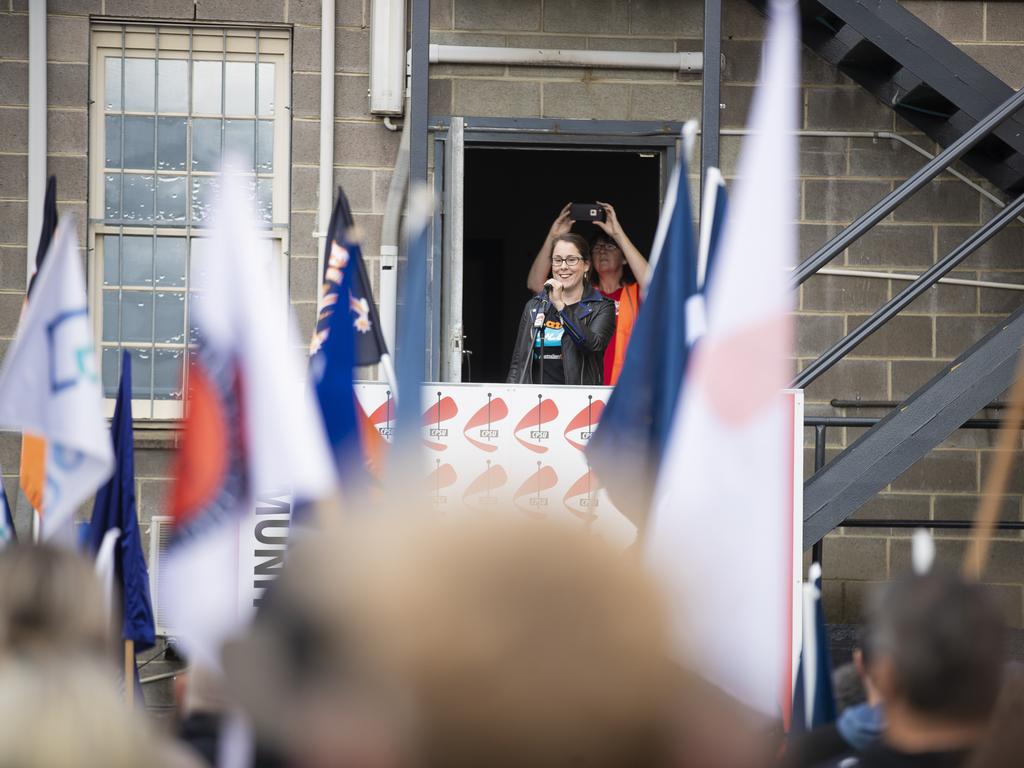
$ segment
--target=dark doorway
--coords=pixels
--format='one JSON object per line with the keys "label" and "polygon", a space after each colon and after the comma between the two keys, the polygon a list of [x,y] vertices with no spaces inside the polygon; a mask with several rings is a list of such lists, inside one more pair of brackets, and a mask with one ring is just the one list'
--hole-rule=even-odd
{"label": "dark doorway", "polygon": [[[463,324],[466,350],[471,352],[463,362],[463,381],[503,382],[506,377],[521,313],[530,294],[526,287],[527,272],[553,221],[566,202],[611,202],[627,235],[644,255],[649,254],[657,225],[660,195],[660,154],[656,151],[627,150],[466,147],[464,165],[464,213]],[[577,222],[573,230],[590,240],[596,232],[595,225]]]}

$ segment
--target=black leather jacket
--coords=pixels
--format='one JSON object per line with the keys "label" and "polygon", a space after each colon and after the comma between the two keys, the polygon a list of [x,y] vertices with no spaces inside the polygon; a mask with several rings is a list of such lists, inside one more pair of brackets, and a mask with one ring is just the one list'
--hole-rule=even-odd
{"label": "black leather jacket", "polygon": [[[559,314],[563,325],[562,353],[566,384],[603,385],[604,352],[615,331],[615,304],[588,285],[579,303],[565,306]],[[532,383],[532,351],[535,330],[534,320],[538,311],[543,307],[550,318],[557,310],[548,301],[545,292],[539,292],[527,302],[522,315],[506,383]]]}

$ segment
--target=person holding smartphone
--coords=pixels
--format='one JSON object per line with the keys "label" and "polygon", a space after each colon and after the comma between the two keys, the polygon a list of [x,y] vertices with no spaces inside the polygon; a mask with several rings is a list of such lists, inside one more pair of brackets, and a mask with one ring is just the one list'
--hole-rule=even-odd
{"label": "person holding smartphone", "polygon": [[589,246],[580,235],[566,232],[552,238],[549,265],[551,276],[541,283],[535,295],[527,302],[522,315],[507,379],[508,383],[524,383],[600,385],[604,382],[604,357],[606,348],[615,331],[615,304],[593,288],[590,276],[592,265]]}
{"label": "person holding smartphone", "polygon": [[582,206],[579,215],[586,215],[586,219],[573,219],[573,204],[567,203],[551,226],[547,238],[535,258],[528,275],[527,286],[533,292],[540,291],[547,277],[554,241],[561,235],[569,233],[575,220],[590,220],[600,231],[591,245],[593,264],[589,279],[595,288],[605,297],[614,302],[617,321],[615,332],[605,350],[603,365],[603,383],[612,385],[616,384],[620,375],[630,337],[640,306],[641,287],[647,282],[648,263],[623,230],[613,205],[597,201],[596,205],[604,214],[604,219],[587,215],[588,206]]}

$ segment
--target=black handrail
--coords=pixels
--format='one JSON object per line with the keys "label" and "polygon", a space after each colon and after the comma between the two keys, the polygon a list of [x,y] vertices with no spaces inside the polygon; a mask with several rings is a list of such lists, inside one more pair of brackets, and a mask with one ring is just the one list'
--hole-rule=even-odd
{"label": "black handrail", "polygon": [[[877,417],[841,416],[804,416],[804,426],[815,428],[814,457],[814,472],[819,471],[826,464],[826,437],[828,427],[871,427],[883,419]],[[973,525],[973,521],[965,520],[929,520],[898,518],[893,519],[867,518],[854,519],[850,518],[837,527],[862,528],[925,528],[959,530],[970,529]],[[980,418],[967,420],[960,428],[967,429],[998,429],[1003,422],[999,419]],[[1024,530],[1024,521],[997,521],[994,527],[998,530]],[[823,563],[823,539],[812,545],[812,562]]]}
{"label": "black handrail", "polygon": [[981,246],[997,234],[1024,209],[1024,194],[1022,194],[1000,211],[952,251],[937,262],[881,307],[849,334],[841,339],[814,360],[795,377],[792,387],[804,388],[832,367],[850,351],[934,285]]}
{"label": "black handrail", "polygon": [[1021,89],[932,159],[848,226],[838,235],[800,264],[794,272],[794,286],[800,285],[873,227],[903,202],[969,151],[989,133],[1024,105],[1024,89]]}
{"label": "black handrail", "polygon": [[[829,404],[834,408],[839,408],[844,409],[848,408],[883,409],[890,409],[898,407],[902,405],[902,401],[888,400],[849,400],[837,398],[833,398]],[[1000,401],[994,401],[984,406],[983,410],[1000,410],[1010,407],[1008,403]]]}

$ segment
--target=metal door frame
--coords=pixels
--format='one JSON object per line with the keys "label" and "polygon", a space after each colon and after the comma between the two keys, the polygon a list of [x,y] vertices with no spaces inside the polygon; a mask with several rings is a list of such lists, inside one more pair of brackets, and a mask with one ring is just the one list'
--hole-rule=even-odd
{"label": "metal door frame", "polygon": [[602,151],[639,151],[658,152],[660,157],[660,203],[663,199],[678,153],[682,122],[575,120],[536,118],[439,117],[431,117],[427,128],[433,135],[433,188],[435,199],[429,302],[430,379],[434,381],[461,381],[462,357],[462,259],[464,150],[467,146],[503,148],[568,149]]}

